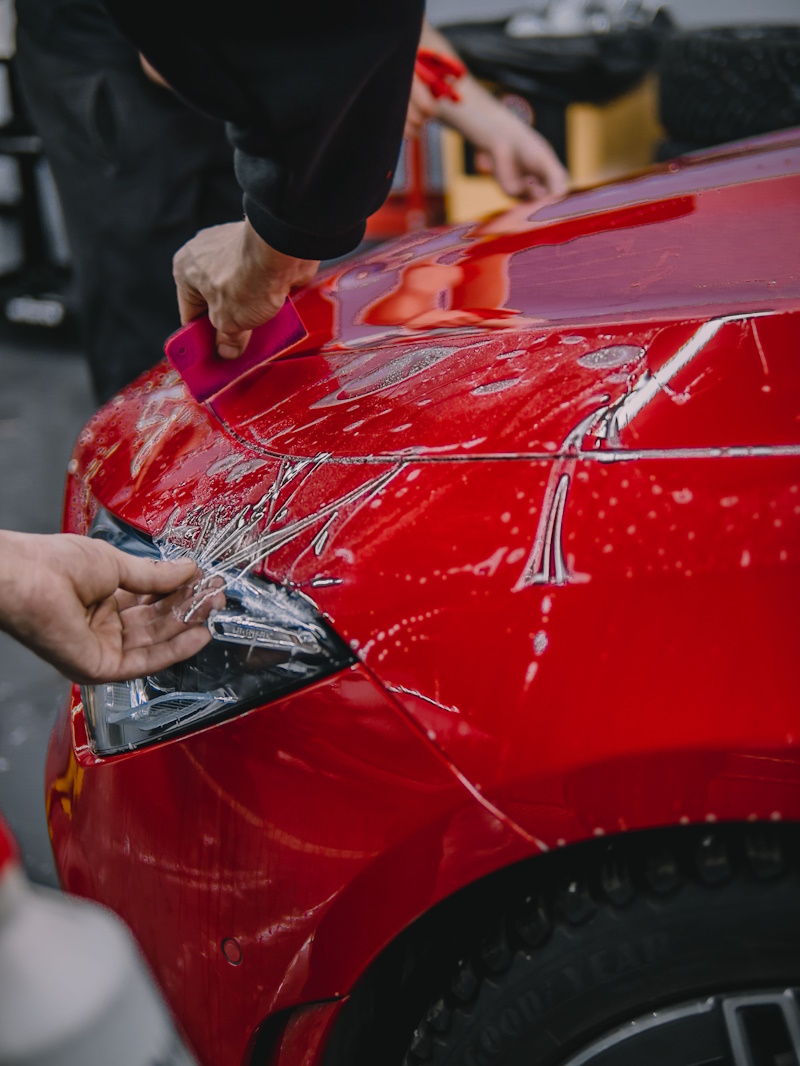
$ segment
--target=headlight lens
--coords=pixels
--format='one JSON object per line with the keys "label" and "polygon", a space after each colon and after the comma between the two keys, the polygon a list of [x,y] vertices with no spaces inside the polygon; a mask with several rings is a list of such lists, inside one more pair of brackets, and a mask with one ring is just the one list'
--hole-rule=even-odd
{"label": "headlight lens", "polygon": [[[355,661],[352,652],[321,616],[313,603],[304,595],[247,574],[230,576],[225,589],[226,608],[214,614],[208,624],[214,640],[195,656],[154,675],[128,682],[81,687],[91,745],[97,754],[106,755],[130,750],[173,736],[186,733],[267,702],[342,669]],[[101,510],[88,533],[135,555],[160,558],[159,550],[150,539]]]}

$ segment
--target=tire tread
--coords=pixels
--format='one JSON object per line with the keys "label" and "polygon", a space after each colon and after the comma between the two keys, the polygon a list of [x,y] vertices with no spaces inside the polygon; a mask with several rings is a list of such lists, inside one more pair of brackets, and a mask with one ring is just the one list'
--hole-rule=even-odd
{"label": "tire tread", "polygon": [[[530,963],[558,929],[568,933],[590,923],[599,911],[617,914],[641,900],[661,908],[673,905],[688,884],[714,893],[737,878],[754,884],[786,877],[797,863],[796,827],[760,823],[749,826],[698,826],[610,839],[602,851],[594,847],[591,865],[577,859],[581,844],[557,857],[559,870],[509,906],[507,913],[493,916],[471,951],[456,965],[449,993],[437,1000],[420,1023],[402,1066],[444,1063],[453,1037],[465,1031],[479,1014],[483,991],[494,990],[507,972]],[[575,871],[584,865],[583,877]]]}

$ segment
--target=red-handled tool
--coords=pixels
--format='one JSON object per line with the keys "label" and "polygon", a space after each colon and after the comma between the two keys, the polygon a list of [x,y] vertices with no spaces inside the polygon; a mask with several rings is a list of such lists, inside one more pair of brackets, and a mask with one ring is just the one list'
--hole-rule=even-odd
{"label": "red-handled tool", "polygon": [[224,359],[216,353],[216,331],[206,314],[184,326],[169,337],[165,344],[165,353],[197,401],[206,402],[229,385],[254,369],[278,357],[307,336],[307,331],[291,301],[288,297],[281,310],[269,321],[253,330],[251,338],[244,353],[236,359]]}
{"label": "red-handled tool", "polygon": [[466,68],[460,60],[442,53],[426,49],[418,49],[415,65],[415,74],[428,88],[434,97],[438,99],[445,96],[455,102],[460,102],[460,96],[453,84],[462,78],[466,73]]}

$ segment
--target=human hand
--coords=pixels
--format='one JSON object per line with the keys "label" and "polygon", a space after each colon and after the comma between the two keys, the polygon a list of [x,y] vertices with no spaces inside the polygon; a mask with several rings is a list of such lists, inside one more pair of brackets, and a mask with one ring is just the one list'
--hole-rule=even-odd
{"label": "human hand", "polygon": [[[162,562],[131,556],[100,540],[66,534],[38,535],[0,531],[0,626],[78,684],[127,680],[155,673],[200,651],[212,639],[205,623],[212,609],[225,606],[222,591],[195,590],[202,576],[193,560]],[[200,599],[188,622],[183,619]]]}
{"label": "human hand", "polygon": [[230,223],[204,229],[179,249],[173,260],[173,273],[176,284],[181,323],[186,324],[208,310],[210,320],[216,331],[217,353],[224,358],[235,359],[245,351],[252,330],[270,319],[281,309],[290,290],[312,280],[320,261],[299,259],[276,251],[262,239],[246,219],[241,222]]}
{"label": "human hand", "polygon": [[475,154],[475,166],[480,172],[492,174],[507,195],[523,199],[536,200],[549,196],[562,195],[568,191],[568,177],[547,141],[534,130],[519,123],[519,128],[506,138],[500,139]]}
{"label": "human hand", "polygon": [[[497,100],[473,76],[466,74],[453,83],[459,99],[453,100],[444,95],[437,99],[421,79],[415,74],[408,106],[405,136],[417,136],[425,119],[438,119],[461,133],[476,149],[476,163],[478,168],[493,174],[505,193],[510,196],[536,199],[550,195],[562,195],[568,190],[568,175],[549,143]],[[456,55],[448,41],[425,20],[419,45],[425,49],[456,59]]]}
{"label": "human hand", "polygon": [[458,103],[445,99],[437,101],[439,118],[461,132],[475,147],[477,168],[493,174],[506,195],[536,200],[545,196],[562,195],[568,191],[568,175],[547,140],[515,115],[472,78],[468,76],[458,85],[461,99]]}

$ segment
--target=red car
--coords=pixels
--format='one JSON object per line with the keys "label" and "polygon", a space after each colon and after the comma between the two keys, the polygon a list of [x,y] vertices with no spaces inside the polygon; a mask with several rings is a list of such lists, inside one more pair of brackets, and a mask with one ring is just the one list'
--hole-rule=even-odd
{"label": "red car", "polygon": [[109,905],[129,923],[189,1040],[205,1066],[414,1066],[598,1066],[800,1062],[800,763],[800,136],[797,131],[702,155],[536,208],[526,204],[488,222],[414,234],[325,273],[295,301],[310,336],[200,405],[168,364],[161,364],[98,413],[81,434],[69,471],[64,526],[142,554],[190,553],[227,582],[228,606],[210,621],[216,639],[192,661],[130,684],[76,689],[54,732],[47,762],[47,806],[56,860],[65,888]]}

